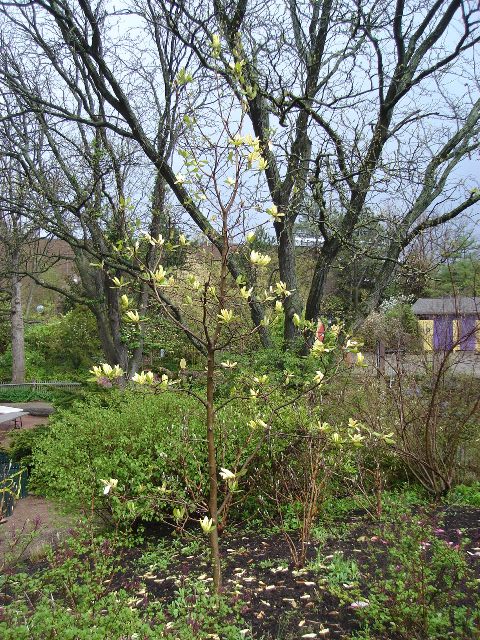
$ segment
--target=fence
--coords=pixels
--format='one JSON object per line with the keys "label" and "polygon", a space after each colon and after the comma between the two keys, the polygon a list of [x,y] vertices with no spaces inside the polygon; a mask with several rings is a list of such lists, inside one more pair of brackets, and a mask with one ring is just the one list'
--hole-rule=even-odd
{"label": "fence", "polygon": [[0,383],[0,390],[33,390],[37,391],[42,389],[51,387],[63,389],[69,391],[75,390],[81,387],[82,383],[67,381],[32,381],[34,382],[16,383]]}
{"label": "fence", "polygon": [[18,464],[12,462],[7,455],[0,453],[0,517],[5,516],[9,516],[12,514],[15,501],[27,495],[27,479],[28,475],[26,469],[22,469]]}

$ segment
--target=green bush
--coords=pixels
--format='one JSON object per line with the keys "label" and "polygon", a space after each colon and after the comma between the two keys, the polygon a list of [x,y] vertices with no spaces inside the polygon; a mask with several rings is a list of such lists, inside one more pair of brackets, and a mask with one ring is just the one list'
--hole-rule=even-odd
{"label": "green bush", "polygon": [[480,507],[480,482],[475,482],[470,485],[459,485],[450,491],[447,497],[447,501],[451,504],[458,504],[476,507]]}
{"label": "green bush", "polygon": [[[89,310],[84,307],[77,307],[64,315],[44,323],[26,325],[25,333],[26,380],[76,379],[85,377],[89,368],[102,356],[94,317]],[[7,349],[0,357],[0,380],[9,381],[11,377],[12,360],[11,347]]]}
{"label": "green bush", "polygon": [[[130,524],[137,520],[151,520],[168,518],[175,507],[183,508],[194,518],[205,505],[208,484],[203,407],[188,395],[167,393],[163,395],[125,391],[110,391],[89,397],[86,401],[74,405],[72,409],[53,416],[50,429],[36,443],[33,454],[34,466],[31,479],[31,489],[58,500],[71,509],[94,510],[113,519],[116,524]],[[244,449],[245,458],[253,449],[256,439],[248,437],[250,432],[246,413],[240,417],[232,405],[224,410],[219,421],[218,458],[220,467],[233,467],[238,451]],[[104,480],[118,480],[118,485],[107,495],[103,495]]]}
{"label": "green bush", "polygon": [[52,403],[58,406],[67,406],[84,394],[84,388],[80,387],[74,390],[70,390],[54,387],[46,386],[38,389],[30,388],[8,388],[0,389],[0,402],[23,403],[38,401],[42,401]]}

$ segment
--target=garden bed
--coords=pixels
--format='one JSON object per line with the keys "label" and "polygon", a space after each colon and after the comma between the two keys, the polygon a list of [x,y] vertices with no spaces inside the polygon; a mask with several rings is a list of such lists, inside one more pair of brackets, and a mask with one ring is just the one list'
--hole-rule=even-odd
{"label": "garden bed", "polygon": [[[11,627],[15,619],[13,609],[27,596],[29,614],[35,619],[34,612],[40,601],[39,576],[46,571],[59,571],[77,557],[83,567],[76,579],[77,586],[91,584],[87,593],[96,593],[99,609],[95,615],[107,618],[115,613],[105,604],[105,599],[123,594],[125,605],[145,622],[154,634],[144,638],[192,638],[278,640],[317,638],[404,640],[444,639],[469,640],[480,637],[478,583],[480,579],[480,508],[456,505],[439,508],[416,507],[401,516],[401,509],[391,513],[382,523],[374,523],[358,510],[345,517],[316,528],[304,568],[294,567],[285,535],[276,530],[239,530],[225,533],[221,540],[224,564],[224,605],[219,611],[212,603],[208,554],[204,539],[198,536],[170,537],[152,527],[144,530],[144,543],[122,548],[105,539],[100,543],[85,543],[80,554],[68,545],[59,547],[49,563],[27,565],[31,580],[36,579],[34,593],[28,593],[28,578],[22,584],[5,580],[0,607],[0,626],[3,618]],[[73,607],[70,595],[64,603],[61,586],[52,584],[48,579],[42,596],[54,593],[56,624],[61,607],[74,616],[82,609],[80,601]],[[116,635],[106,632],[98,638],[142,639],[142,635]],[[100,577],[95,573],[103,562],[110,563]],[[29,638],[51,637],[33,631]],[[88,612],[96,609],[90,602]]]}

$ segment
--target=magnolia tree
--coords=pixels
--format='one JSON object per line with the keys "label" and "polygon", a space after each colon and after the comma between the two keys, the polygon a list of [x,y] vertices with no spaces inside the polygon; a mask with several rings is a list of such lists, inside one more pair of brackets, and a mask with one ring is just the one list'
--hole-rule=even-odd
{"label": "magnolia tree", "polygon": [[[272,256],[254,249],[256,220],[252,214],[256,180],[264,165],[258,139],[243,131],[243,117],[230,112],[224,114],[222,131],[207,132],[192,125],[189,140],[180,151],[184,163],[175,179],[189,188],[194,197],[208,206],[210,223],[222,239],[220,253],[210,251],[203,264],[191,270],[179,267],[165,268],[168,251],[176,251],[190,242],[181,234],[177,245],[170,244],[160,235],[155,237],[140,230],[130,242],[124,241],[117,245],[117,251],[137,267],[128,279],[114,281],[115,286],[125,290],[121,297],[125,322],[139,327],[149,318],[133,306],[129,291],[146,283],[151,288],[151,313],[159,312],[187,335],[205,358],[206,384],[193,384],[188,363],[182,357],[177,376],[146,371],[136,373],[131,380],[148,391],[183,393],[193,396],[204,409],[208,476],[208,504],[202,505],[200,495],[195,513],[187,513],[185,506],[168,493],[168,479],[163,489],[164,498],[171,501],[174,521],[185,524],[189,518],[197,518],[204,533],[209,536],[214,588],[217,593],[221,591],[221,563],[219,532],[226,521],[227,514],[265,441],[276,436],[274,425],[277,416],[325,383],[340,365],[345,352],[356,352],[357,364],[364,365],[359,344],[343,333],[341,326],[332,327],[326,340],[316,340],[308,358],[319,363],[308,379],[294,380],[289,372],[279,379],[265,374],[242,374],[236,361],[225,355],[235,353],[246,340],[260,330],[245,321],[250,301],[254,298],[264,307],[263,326],[283,322],[285,303],[292,294],[281,280],[263,287]],[[219,468],[217,455],[218,443],[218,419],[222,412],[232,401],[249,403],[248,435],[229,466]],[[367,437],[361,424],[352,420],[343,431],[318,420],[308,427],[332,447],[360,447]],[[228,268],[229,254],[234,251],[244,254],[240,257],[250,263],[250,281],[242,277],[233,278]],[[109,384],[125,378],[122,368],[104,364],[92,369],[95,380]],[[116,478],[102,480],[105,494],[114,494],[119,488]],[[315,327],[297,315],[294,321],[306,337]],[[144,258],[150,245],[156,246],[157,263],[148,267]],[[233,382],[231,395],[218,393],[221,382],[226,377]],[[265,203],[261,206],[273,219],[280,215],[275,205]],[[310,499],[315,501],[317,497],[314,491]]]}

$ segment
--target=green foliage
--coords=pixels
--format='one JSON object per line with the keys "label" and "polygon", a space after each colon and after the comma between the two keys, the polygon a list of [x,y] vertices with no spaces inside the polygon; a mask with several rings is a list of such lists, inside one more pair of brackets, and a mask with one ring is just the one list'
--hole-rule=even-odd
{"label": "green foliage", "polygon": [[9,305],[4,301],[0,299],[0,355],[4,353],[10,343],[11,337],[10,310]]}
{"label": "green foliage", "polygon": [[75,399],[79,399],[84,393],[84,389],[80,388],[73,390],[67,390],[60,388],[46,386],[41,388],[8,388],[0,389],[0,402],[24,403],[36,401],[42,401],[52,403],[58,406],[67,406],[72,403]]}
{"label": "green foliage", "polygon": [[[25,334],[26,380],[76,379],[86,377],[89,367],[99,359],[101,351],[94,317],[86,307],[77,307],[63,316],[55,318],[45,323],[26,325]],[[12,356],[10,347],[0,357],[0,380],[9,381],[11,377]]]}
{"label": "green foliage", "polygon": [[[128,548],[122,547],[122,539],[90,536],[85,529],[77,532],[48,557],[40,569],[30,574],[6,572],[0,575],[0,592],[10,594],[1,607],[0,636],[3,640],[42,640],[57,638],[64,640],[174,640],[206,639],[219,630],[225,640],[241,640],[238,611],[239,603],[231,605],[227,600],[208,594],[203,584],[188,579],[181,585],[172,599],[165,607],[147,595],[141,581],[132,572],[128,558]],[[165,547],[159,554],[166,561],[171,551]]]}
{"label": "green foliage", "polygon": [[343,553],[339,552],[335,552],[333,557],[326,566],[326,581],[332,589],[343,587],[346,583],[349,587],[358,583],[360,577],[360,573],[358,565],[356,561],[352,559],[344,557]]}
{"label": "green foliage", "polygon": [[[31,480],[31,487],[47,496],[59,500],[68,508],[90,510],[93,505],[98,512],[109,516],[117,525],[126,526],[137,520],[171,519],[173,507],[184,508],[191,517],[197,518],[199,509],[204,509],[207,492],[206,452],[203,443],[205,435],[203,407],[185,394],[177,395],[170,393],[156,395],[131,392],[112,391],[96,395],[53,417],[50,428],[35,446],[33,457],[34,467]],[[232,467],[238,451],[243,450],[246,457],[255,445],[255,439],[248,440],[249,430],[246,412],[240,418],[233,405],[229,405],[218,417],[218,454],[220,467]],[[104,480],[117,479],[119,484],[107,495],[103,495]]]}
{"label": "green foliage", "polygon": [[87,370],[98,358],[101,352],[97,334],[95,319],[89,310],[84,307],[76,307],[64,316],[45,325],[41,324],[34,325],[30,328],[26,337],[27,351],[30,349],[48,367],[71,373],[79,369]]}
{"label": "green foliage", "polygon": [[432,274],[427,291],[427,295],[431,297],[438,297],[455,295],[478,296],[480,291],[480,258],[473,255],[470,257],[456,260],[452,263],[440,265]]}
{"label": "green foliage", "polygon": [[12,461],[17,463],[24,467],[30,467],[32,463],[32,451],[39,439],[43,438],[48,432],[50,428],[48,424],[46,425],[40,425],[33,429],[17,430],[12,432],[8,450],[8,454]]}
{"label": "green foliage", "polygon": [[480,507],[480,482],[475,482],[470,485],[459,485],[450,491],[447,497],[447,501],[451,504],[467,505],[474,507]]}
{"label": "green foliage", "polygon": [[[343,591],[336,587],[335,592],[345,602],[359,602],[365,604],[356,609],[357,615],[373,638],[383,639],[387,634],[394,633],[398,638],[440,640],[447,637],[464,638],[477,638],[480,619],[480,600],[478,596],[477,583],[465,559],[462,542],[455,545],[443,539],[443,530],[424,513],[417,517],[400,507],[395,518],[389,519],[372,539],[377,543],[368,545],[369,566],[364,570],[360,586],[355,590]],[[464,604],[467,592],[475,604],[471,605]]]}
{"label": "green foliage", "polygon": [[[160,367],[164,367],[175,371],[178,367],[178,363],[181,358],[185,357],[189,363],[196,362],[199,357],[198,353],[186,337],[184,332],[181,331],[161,316],[150,317],[145,329],[143,357],[145,362],[149,363],[148,367],[156,371]],[[129,346],[134,346],[136,341],[129,341]],[[160,357],[162,348],[164,352],[164,357]]]}

